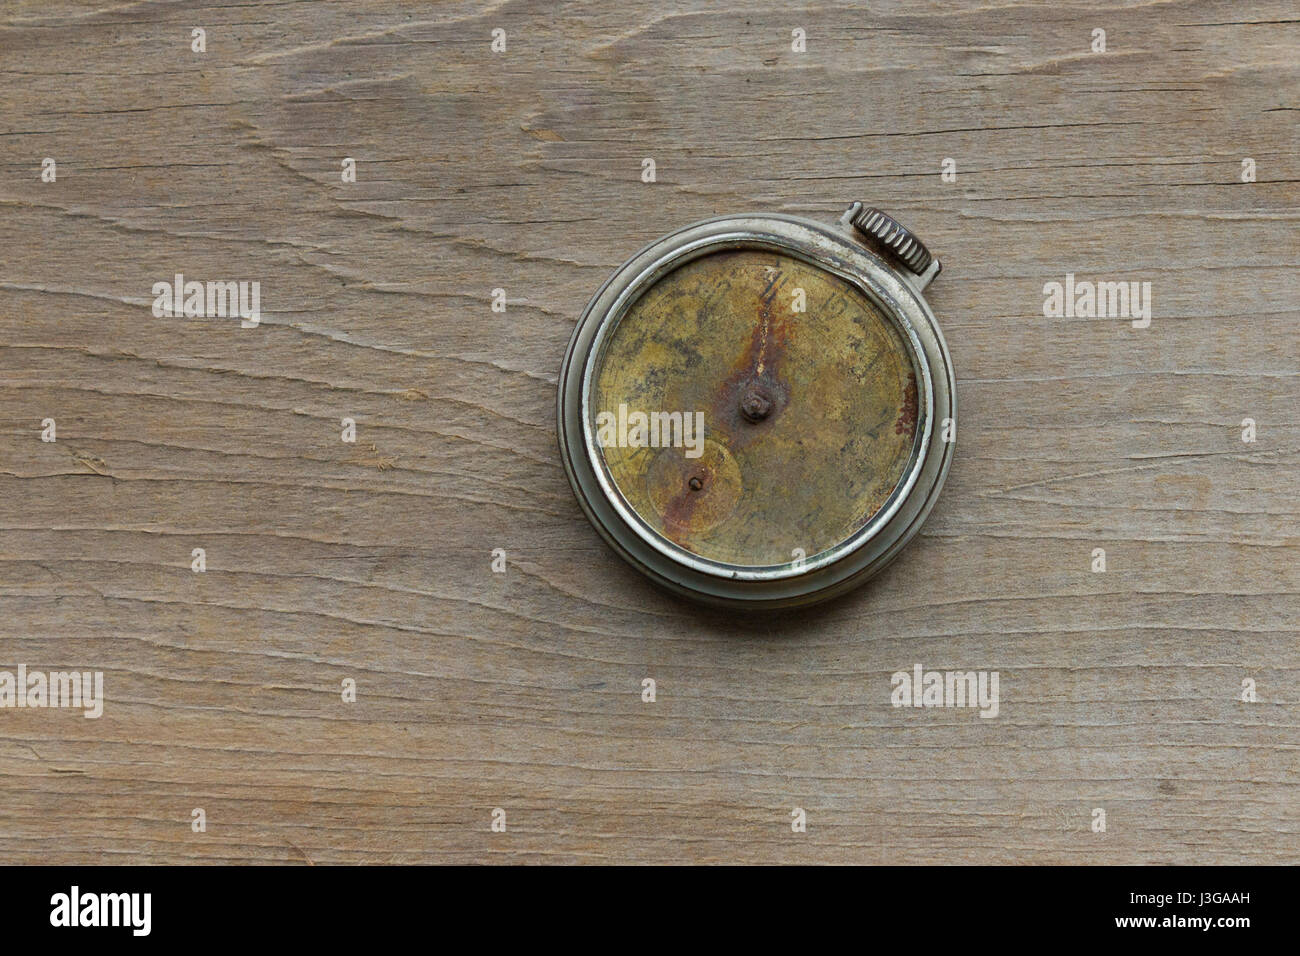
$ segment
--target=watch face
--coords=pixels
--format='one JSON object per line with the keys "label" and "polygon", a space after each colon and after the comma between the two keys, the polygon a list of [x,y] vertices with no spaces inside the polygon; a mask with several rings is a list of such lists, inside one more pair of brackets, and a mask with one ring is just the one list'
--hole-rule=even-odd
{"label": "watch face", "polygon": [[907,472],[918,445],[918,386],[911,351],[897,325],[857,285],[800,258],[753,246],[707,253],[664,274],[627,308],[596,356],[586,408],[587,423],[609,483],[649,530],[702,560],[747,568],[799,565],[851,538],[883,507]]}

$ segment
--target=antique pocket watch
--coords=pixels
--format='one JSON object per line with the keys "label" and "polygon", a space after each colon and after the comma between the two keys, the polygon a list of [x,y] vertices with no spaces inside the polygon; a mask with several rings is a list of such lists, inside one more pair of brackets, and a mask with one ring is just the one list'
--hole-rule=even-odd
{"label": "antique pocket watch", "polygon": [[573,333],[558,380],[558,433],[561,455],[577,499],[596,529],[621,556],[655,581],[679,593],[711,603],[755,607],[807,604],[837,595],[880,571],[914,535],[935,502],[950,463],[955,425],[955,389],[950,357],[934,316],[921,294],[941,265],[908,230],[881,211],[854,202],[834,226],[785,215],[732,216],[695,223],[649,244],[614,273],[591,300]]}

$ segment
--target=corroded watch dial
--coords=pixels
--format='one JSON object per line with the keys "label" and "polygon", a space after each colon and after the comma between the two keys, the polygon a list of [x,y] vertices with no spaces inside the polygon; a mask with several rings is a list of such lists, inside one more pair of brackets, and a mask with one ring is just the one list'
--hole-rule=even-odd
{"label": "corroded watch dial", "polygon": [[917,380],[912,355],[898,326],[854,283],[792,255],[752,247],[710,252],[666,272],[630,305],[606,340],[598,359],[586,411],[611,485],[652,532],[707,561],[752,568],[778,566],[811,558],[848,540],[881,509],[904,477],[917,450]]}

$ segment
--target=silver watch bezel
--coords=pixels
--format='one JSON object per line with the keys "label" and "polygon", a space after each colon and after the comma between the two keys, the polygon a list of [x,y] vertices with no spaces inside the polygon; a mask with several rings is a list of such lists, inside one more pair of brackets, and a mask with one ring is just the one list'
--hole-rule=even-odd
{"label": "silver watch bezel", "polygon": [[[571,337],[558,382],[557,431],[563,466],[585,515],[620,556],[663,586],[696,599],[731,606],[790,606],[823,600],[859,584],[882,569],[918,531],[943,485],[952,456],[952,442],[940,439],[937,430],[946,420],[956,423],[955,385],[950,356],[935,318],[920,291],[939,269],[937,261],[922,278],[887,260],[867,246],[847,222],[854,207],[836,226],[785,215],[726,216],[694,223],[650,243],[614,272],[587,305]],[[691,260],[721,250],[749,247],[781,252],[838,275],[862,291],[900,329],[916,371],[918,399],[917,438],[905,475],[883,507],[856,533],[824,552],[780,565],[736,566],[696,556],[655,532],[631,507],[610,480],[592,431],[588,402],[605,343],[632,304],[663,276]]]}

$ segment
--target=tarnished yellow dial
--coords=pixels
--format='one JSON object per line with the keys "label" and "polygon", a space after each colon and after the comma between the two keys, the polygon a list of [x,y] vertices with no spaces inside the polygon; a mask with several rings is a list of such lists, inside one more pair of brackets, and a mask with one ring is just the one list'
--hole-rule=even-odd
{"label": "tarnished yellow dial", "polygon": [[588,412],[609,480],[631,509],[656,533],[702,559],[745,567],[777,566],[817,555],[848,539],[871,519],[905,475],[917,441],[917,383],[909,351],[897,326],[856,286],[830,271],[778,252],[747,248],[710,253],[669,271],[635,301],[614,328],[599,356]]}

